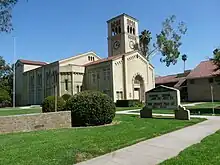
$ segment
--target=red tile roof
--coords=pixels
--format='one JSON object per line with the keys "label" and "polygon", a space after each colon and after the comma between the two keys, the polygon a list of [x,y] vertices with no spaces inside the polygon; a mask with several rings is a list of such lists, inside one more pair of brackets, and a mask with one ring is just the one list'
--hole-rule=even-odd
{"label": "red tile roof", "polygon": [[216,71],[217,67],[218,66],[214,65],[212,61],[203,61],[198,65],[197,66],[193,71],[192,69],[191,73],[187,76],[187,79],[201,78],[205,78],[212,77],[216,76],[220,74],[220,70]]}
{"label": "red tile roof", "polygon": [[105,62],[117,59],[122,57],[124,55],[116,55],[118,56],[113,56],[101,59],[100,59],[96,61],[90,62],[84,65],[85,66],[87,66],[103,63],[101,62]]}
{"label": "red tile roof", "polygon": [[181,79],[183,78],[181,77],[182,78],[178,77],[176,76],[178,75],[169,75],[167,76],[162,76],[156,77],[155,82],[157,84],[163,84],[168,83],[177,82]]}
{"label": "red tile roof", "polygon": [[188,74],[189,74],[191,70],[187,70],[183,73],[170,75],[164,76],[159,76],[155,78],[155,83],[158,84],[163,84],[170,83],[179,82],[181,80],[182,83],[183,79],[185,79]]}
{"label": "red tile roof", "polygon": [[34,65],[38,65],[42,66],[48,64],[45,62],[37,61],[33,61],[20,59],[17,61],[19,61],[24,64]]}

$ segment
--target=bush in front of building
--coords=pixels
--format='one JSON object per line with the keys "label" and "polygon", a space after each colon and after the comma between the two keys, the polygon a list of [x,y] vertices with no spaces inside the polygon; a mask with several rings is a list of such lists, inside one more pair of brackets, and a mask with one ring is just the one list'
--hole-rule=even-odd
{"label": "bush in front of building", "polygon": [[68,94],[64,94],[62,97],[64,101],[66,101],[73,95]]}
{"label": "bush in front of building", "polygon": [[143,106],[143,102],[142,104],[139,100],[117,100],[116,103],[116,107],[142,107]]}
{"label": "bush in front of building", "polygon": [[7,91],[4,89],[0,88],[0,108],[4,107],[8,107],[11,106],[11,98],[8,92],[9,91]]}
{"label": "bush in front of building", "polygon": [[[42,104],[42,111],[43,113],[50,112],[55,112],[55,96],[47,96],[49,97],[45,98]],[[57,111],[64,111],[65,109],[65,102],[62,97],[57,97]]]}
{"label": "bush in front of building", "polygon": [[112,99],[107,95],[98,91],[83,91],[71,97],[66,103],[66,110],[71,111],[72,117],[72,125],[75,126],[91,126],[108,124],[112,122],[112,121],[115,116],[116,108],[114,103]]}

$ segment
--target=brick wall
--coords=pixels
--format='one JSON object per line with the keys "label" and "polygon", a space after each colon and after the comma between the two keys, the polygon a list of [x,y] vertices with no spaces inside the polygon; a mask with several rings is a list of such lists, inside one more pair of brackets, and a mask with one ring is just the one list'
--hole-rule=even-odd
{"label": "brick wall", "polygon": [[69,111],[64,111],[62,112],[54,112],[48,113],[30,114],[21,115],[5,116],[0,116],[0,133],[23,132],[25,132],[37,130],[54,129],[57,128],[70,128],[72,124],[71,123],[71,112]]}

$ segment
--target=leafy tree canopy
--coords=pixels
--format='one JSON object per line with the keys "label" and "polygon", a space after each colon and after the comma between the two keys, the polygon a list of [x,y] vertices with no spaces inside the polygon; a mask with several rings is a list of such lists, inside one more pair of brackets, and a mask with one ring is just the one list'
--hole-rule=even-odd
{"label": "leafy tree canopy", "polygon": [[162,29],[160,33],[156,35],[156,42],[151,45],[151,41],[152,37],[151,36],[151,32],[148,30],[144,30],[139,37],[140,39],[140,49],[143,55],[149,60],[150,56],[160,53],[162,56],[160,60],[162,62],[166,63],[166,66],[170,66],[170,64],[176,64],[177,60],[181,54],[179,49],[182,44],[181,40],[182,36],[186,34],[187,30],[186,24],[182,21],[177,23],[176,21],[176,17],[177,16],[173,15],[165,19],[165,20],[162,24]]}
{"label": "leafy tree canopy", "polygon": [[216,48],[213,52],[213,58],[211,59],[216,66],[217,66],[217,70],[220,69],[220,48]]}
{"label": "leafy tree canopy", "polygon": [[0,32],[4,32],[8,33],[12,31],[13,30],[12,23],[12,16],[11,12],[12,14],[12,9],[17,2],[19,0],[0,0]]}

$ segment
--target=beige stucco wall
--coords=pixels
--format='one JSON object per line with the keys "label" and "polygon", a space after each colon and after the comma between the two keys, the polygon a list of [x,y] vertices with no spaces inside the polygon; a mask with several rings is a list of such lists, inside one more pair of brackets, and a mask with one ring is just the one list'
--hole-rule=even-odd
{"label": "beige stucco wall", "polygon": [[[188,94],[188,100],[191,101],[211,101],[211,85],[208,78],[203,78],[201,79],[194,79],[194,84],[191,84],[189,79],[187,82]],[[213,92],[214,100],[219,101],[220,101],[220,84],[214,80],[213,84],[212,82],[213,88]]]}
{"label": "beige stucco wall", "polygon": [[[86,67],[85,75],[86,75],[84,82],[85,88],[88,90],[98,90],[103,92],[107,94],[111,97],[113,97],[113,90],[112,73],[112,61],[107,61],[109,62],[104,62],[94,65],[93,65]],[[95,81],[93,81],[93,73],[95,76]],[[106,72],[106,78],[104,75]],[[104,71],[105,70],[107,71]],[[108,75],[110,76],[107,76]]]}
{"label": "beige stucco wall", "polygon": [[38,68],[42,66],[38,65],[32,65],[24,64],[24,72],[25,72]]}
{"label": "beige stucco wall", "polygon": [[[60,96],[65,95],[63,94],[68,94],[73,95],[81,91],[82,90],[83,80],[84,73],[85,67],[81,66],[71,65],[68,65],[64,66],[60,66]],[[66,82],[68,79],[68,87],[66,90]]]}
{"label": "beige stucco wall", "polygon": [[[120,59],[114,60],[112,63],[112,67],[113,73],[112,78],[113,76],[113,96],[114,96],[113,98],[115,103],[117,100],[118,99],[124,99],[124,87],[123,70],[123,62],[121,57]],[[120,92],[122,93],[119,93],[117,96],[117,92]]]}
{"label": "beige stucco wall", "polygon": [[[155,87],[154,76],[154,68],[137,52],[126,56],[125,59],[125,65],[126,65],[125,70],[124,72],[123,66],[123,59],[121,58],[114,61],[113,66],[114,95],[115,95],[114,100],[115,101],[117,100],[116,95],[117,91],[123,91],[123,93],[125,92],[124,89],[124,85],[126,85],[126,96],[122,99],[134,99],[134,80],[135,76],[139,75],[143,78],[144,84],[144,90],[147,91]],[[125,79],[126,77],[125,84],[124,82],[123,75],[125,71],[126,75]]]}

